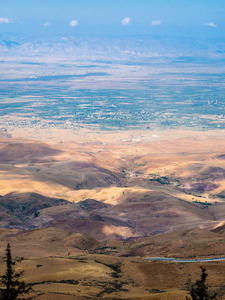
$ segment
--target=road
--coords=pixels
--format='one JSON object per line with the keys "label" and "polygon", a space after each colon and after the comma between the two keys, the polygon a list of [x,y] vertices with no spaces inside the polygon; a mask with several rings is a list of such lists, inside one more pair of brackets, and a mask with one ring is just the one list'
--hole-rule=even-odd
{"label": "road", "polygon": [[212,262],[225,260],[225,257],[214,258],[204,259],[192,259],[194,260],[188,259],[183,259],[167,258],[148,257],[145,259],[156,261],[160,261],[177,262],[183,262],[187,263],[196,262]]}

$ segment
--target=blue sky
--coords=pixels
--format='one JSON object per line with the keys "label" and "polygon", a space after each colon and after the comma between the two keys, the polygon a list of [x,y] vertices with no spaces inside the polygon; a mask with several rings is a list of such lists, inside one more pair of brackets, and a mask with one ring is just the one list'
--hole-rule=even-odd
{"label": "blue sky", "polygon": [[179,36],[219,38],[224,38],[225,26],[225,0],[7,0],[0,4],[0,32],[5,33],[12,32],[34,34],[45,34],[49,35],[56,34],[69,35],[74,34],[103,35],[148,35]]}

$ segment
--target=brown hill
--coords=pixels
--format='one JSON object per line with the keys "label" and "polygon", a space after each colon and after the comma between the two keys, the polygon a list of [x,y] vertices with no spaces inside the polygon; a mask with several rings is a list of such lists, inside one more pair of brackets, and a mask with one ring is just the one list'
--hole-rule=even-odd
{"label": "brown hill", "polygon": [[[83,137],[77,136],[76,141],[55,145],[26,140],[13,139],[0,141],[0,227],[0,249],[2,256],[6,244],[9,240],[17,256],[23,256],[27,259],[23,263],[27,280],[34,284],[35,292],[43,299],[76,297],[82,299],[92,298],[121,299],[184,299],[186,294],[186,284],[190,276],[196,280],[199,270],[199,264],[172,264],[160,262],[148,262],[145,257],[152,256],[190,258],[225,256],[224,221],[225,204],[223,200],[225,187],[224,132],[214,133],[204,132],[179,133],[175,131],[169,134],[161,132],[156,140],[151,138],[152,132],[130,132],[131,137],[123,139],[125,133],[109,132],[97,136],[92,132]],[[209,272],[210,284],[216,288],[224,284],[224,262],[203,263]],[[135,135],[145,135],[145,140],[137,139]]]}
{"label": "brown hill", "polygon": [[[135,241],[111,241],[100,243],[85,235],[72,233],[54,228],[47,228],[29,231],[9,230],[0,229],[0,252],[2,256],[7,242],[11,244],[13,257],[22,255],[25,259],[20,267],[25,270],[24,281],[32,283],[34,290],[33,296],[43,299],[52,299],[53,295],[58,299],[66,300],[70,296],[79,299],[139,299],[184,299],[187,294],[187,284],[196,280],[200,274],[199,264],[206,268],[209,275],[208,280],[209,286],[218,291],[220,296],[224,299],[223,283],[225,279],[224,270],[224,262],[196,263],[184,263],[152,262],[137,257],[139,249],[142,254],[158,256],[166,255],[176,257],[187,257],[184,249],[191,250],[192,259],[197,252],[207,256],[209,250],[214,251],[219,247],[218,251],[224,250],[225,236],[203,230],[193,230],[156,235],[151,237],[139,239]],[[127,256],[131,253],[132,257],[117,257],[119,252],[112,256],[116,248]],[[0,261],[0,268],[3,272],[5,262]],[[107,250],[108,256],[103,252]]]}
{"label": "brown hill", "polygon": [[97,164],[91,154],[80,153],[76,151],[67,151],[39,142],[24,140],[26,141],[10,140],[0,140],[0,183],[1,181],[0,192],[3,195],[12,192],[37,192],[51,196],[55,194],[61,194],[65,199],[68,195],[64,194],[73,190],[90,189],[98,187],[104,187],[114,185],[119,185],[121,176],[118,172],[113,172]]}
{"label": "brown hill", "polygon": [[54,156],[61,153],[61,151],[56,149],[52,148],[45,144],[33,141],[32,142],[28,141],[22,141],[24,142],[13,140],[12,139],[4,142],[0,144],[0,159],[1,163],[6,162],[20,163],[25,162],[34,162],[40,159],[41,158],[48,156]]}
{"label": "brown hill", "polygon": [[39,211],[43,209],[48,207],[59,206],[67,204],[68,202],[62,199],[50,198],[41,195],[36,193],[22,193],[18,194],[14,193],[10,193],[10,194],[0,197],[0,226],[6,228],[23,228],[25,229],[28,225],[29,220],[38,217]]}
{"label": "brown hill", "polygon": [[63,230],[51,227],[48,228],[29,230],[4,229],[0,229],[0,235],[1,239],[0,243],[1,247],[0,254],[2,257],[4,254],[5,248],[4,246],[9,242],[16,253],[17,256],[22,256],[28,258],[32,257],[65,256],[85,254],[94,247],[98,246],[98,242],[94,239],[86,235],[78,233],[73,233]]}
{"label": "brown hill", "polygon": [[10,228],[27,229],[49,227],[53,227],[65,230],[71,232],[86,234],[100,241],[117,238],[124,240],[131,238],[138,238],[160,233],[195,228],[207,228],[212,229],[220,225],[224,218],[224,203],[220,203],[209,205],[202,203],[191,203],[172,196],[165,193],[143,189],[128,188],[117,197],[116,201],[107,199],[103,200],[88,199],[78,202],[72,203],[63,199],[51,198],[34,193],[8,194],[0,198],[1,220],[0,224],[2,228]]}

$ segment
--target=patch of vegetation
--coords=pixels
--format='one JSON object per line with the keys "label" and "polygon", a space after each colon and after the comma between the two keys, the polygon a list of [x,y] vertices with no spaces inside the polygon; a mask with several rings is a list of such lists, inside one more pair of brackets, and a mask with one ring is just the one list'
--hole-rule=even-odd
{"label": "patch of vegetation", "polygon": [[107,283],[107,284],[103,290],[99,293],[98,293],[97,297],[101,297],[104,293],[110,294],[117,291],[129,291],[126,289],[121,288],[123,287],[123,283],[121,281],[115,280],[116,281],[109,283],[111,284]]}
{"label": "patch of vegetation", "polygon": [[193,201],[193,203],[200,204],[201,205],[210,206],[211,204],[212,203],[198,201]]}
{"label": "patch of vegetation", "polygon": [[95,260],[96,263],[99,263],[104,265],[108,267],[118,274],[119,273],[121,273],[121,268],[122,264],[123,263],[119,262],[113,264],[109,264],[101,262],[102,261]]}
{"label": "patch of vegetation", "polygon": [[167,291],[156,289],[146,289],[146,291],[149,291],[151,293],[155,293],[159,294],[160,293],[164,293]]}
{"label": "patch of vegetation", "polygon": [[94,249],[92,253],[101,254],[109,255],[113,253],[118,252],[116,247],[102,246],[103,247],[98,247]]}
{"label": "patch of vegetation", "polygon": [[81,257],[77,257],[69,256],[68,259],[76,260],[82,263],[88,263],[88,258]]}
{"label": "patch of vegetation", "polygon": [[79,280],[67,279],[69,280],[58,280],[60,281],[53,280],[49,280],[45,281],[37,282],[31,284],[32,286],[37,285],[45,284],[48,283],[46,284],[57,283],[63,283],[68,284],[77,285],[79,284]]}
{"label": "patch of vegetation", "polygon": [[170,181],[168,177],[155,177],[148,180],[151,181],[156,181],[160,183],[161,184],[170,184]]}

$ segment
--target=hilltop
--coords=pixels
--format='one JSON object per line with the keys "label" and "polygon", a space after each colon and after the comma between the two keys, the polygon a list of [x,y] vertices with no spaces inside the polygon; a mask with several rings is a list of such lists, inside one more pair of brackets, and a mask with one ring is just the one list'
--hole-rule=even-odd
{"label": "hilltop", "polygon": [[[224,153],[225,143],[224,132],[191,132],[185,131],[153,132],[149,131],[107,132],[98,133],[87,128],[81,128],[76,134],[70,133],[64,141],[58,139],[57,135],[51,140],[46,132],[37,140],[28,139],[29,132],[21,132],[21,138],[15,138],[15,132],[10,136],[4,136],[0,141],[0,216],[1,256],[8,241],[11,245],[15,256],[26,258],[22,266],[25,270],[25,279],[33,284],[38,299],[50,299],[56,295],[61,299],[86,299],[90,297],[95,300],[100,297],[108,299],[173,299],[187,295],[186,284],[191,277],[196,279],[199,263],[188,264],[147,261],[146,257],[194,258],[211,258],[225,256],[224,219],[225,206],[224,199],[225,168]],[[208,267],[211,283],[223,296],[222,290],[224,261],[200,264]]]}

